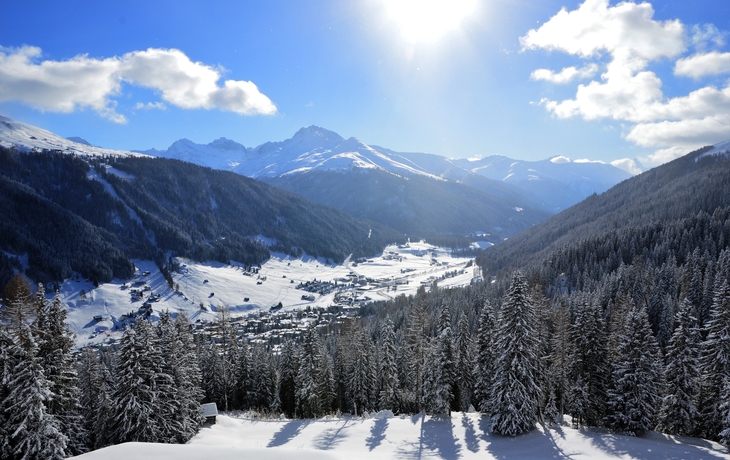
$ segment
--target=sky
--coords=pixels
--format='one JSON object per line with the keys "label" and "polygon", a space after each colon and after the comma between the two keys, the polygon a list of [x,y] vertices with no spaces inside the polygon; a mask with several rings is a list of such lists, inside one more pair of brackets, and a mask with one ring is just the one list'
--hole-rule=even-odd
{"label": "sky", "polygon": [[203,144],[223,136],[249,146],[289,138],[301,127],[317,125],[363,142],[396,150],[434,153],[453,158],[474,158],[497,154],[533,161],[555,156],[610,162],[627,169],[656,166],[699,147],[730,139],[730,2],[723,0],[657,0],[641,3],[600,0],[390,0],[102,1],[29,1],[4,3],[0,23],[0,114],[66,136],[79,136],[100,147],[130,150],[163,149],[182,137]]}

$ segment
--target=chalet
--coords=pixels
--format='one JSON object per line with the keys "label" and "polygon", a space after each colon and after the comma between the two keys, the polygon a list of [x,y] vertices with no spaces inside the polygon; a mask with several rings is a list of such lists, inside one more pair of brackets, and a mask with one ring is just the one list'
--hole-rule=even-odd
{"label": "chalet", "polygon": [[218,414],[216,403],[207,403],[202,405],[203,415],[206,419],[206,423],[212,424],[216,424],[216,418]]}

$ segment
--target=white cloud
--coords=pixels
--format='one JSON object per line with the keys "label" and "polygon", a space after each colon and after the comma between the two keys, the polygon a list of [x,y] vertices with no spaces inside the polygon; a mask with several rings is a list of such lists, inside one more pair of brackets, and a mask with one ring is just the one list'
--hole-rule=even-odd
{"label": "white cloud", "polygon": [[605,164],[605,162],[600,160],[581,159],[578,159],[574,160],[574,163],[585,164],[585,163],[594,164]]}
{"label": "white cloud", "polygon": [[590,64],[580,69],[573,66],[564,68],[558,73],[556,73],[548,69],[538,69],[532,72],[530,78],[534,80],[542,80],[558,84],[562,84],[567,83],[575,79],[580,79],[591,78],[598,70],[598,66],[595,64]]}
{"label": "white cloud", "polygon": [[703,50],[709,46],[720,47],[725,44],[725,37],[728,33],[720,31],[717,27],[712,24],[706,24],[702,25],[694,25],[692,28],[692,37],[691,39],[692,43],[696,49]]}
{"label": "white cloud", "polygon": [[[710,86],[702,87],[684,96],[666,98],[662,91],[662,81],[657,74],[647,68],[651,62],[664,59],[675,59],[685,52],[690,41],[697,49],[707,43],[722,44],[724,35],[713,26],[695,27],[691,38],[685,32],[685,27],[679,20],[661,21],[654,20],[652,4],[623,2],[610,7],[608,0],[587,0],[574,11],[568,11],[564,8],[538,29],[529,31],[521,40],[523,50],[532,49],[556,50],[587,59],[607,54],[610,59],[599,79],[577,86],[575,98],[558,101],[543,99],[539,103],[559,118],[581,117],[587,120],[611,119],[629,122],[625,138],[643,147],[659,148],[654,154],[641,159],[648,165],[655,166],[701,146],[730,138],[730,121],[726,115],[730,112],[730,86],[720,89]],[[680,59],[676,62],[675,75],[697,78],[704,75],[730,73],[730,53],[704,52]]]}
{"label": "white cloud", "polygon": [[167,106],[164,103],[160,102],[151,102],[143,103],[139,102],[134,106],[135,110],[167,110]]}
{"label": "white cloud", "polygon": [[569,163],[571,162],[570,158],[563,156],[556,156],[552,158],[551,157],[550,162],[556,164]]}
{"label": "white cloud", "polygon": [[569,12],[564,8],[537,30],[530,30],[525,36],[520,38],[523,49],[544,49],[561,51],[586,58],[596,56],[603,52],[613,53],[630,51],[631,54],[641,59],[648,60],[677,55],[685,49],[683,38],[684,28],[678,20],[661,22],[652,19],[653,9],[649,3],[639,4],[624,2],[610,8],[608,0],[586,0],[578,9]]}
{"label": "white cloud", "polygon": [[713,50],[712,52],[697,54],[678,60],[675,65],[674,73],[678,76],[685,76],[697,79],[707,75],[714,75],[730,73],[730,52],[721,53]]}
{"label": "white cloud", "polygon": [[[71,112],[78,109],[91,108],[110,120],[120,123],[126,122],[126,117],[115,112],[116,103],[112,98],[121,94],[121,84],[125,82],[158,90],[162,99],[168,103],[184,109],[218,109],[248,115],[276,113],[276,107],[270,99],[259,91],[254,82],[226,80],[221,87],[217,84],[221,76],[221,70],[189,59],[182,51],[173,49],[151,49],[128,53],[120,57],[96,59],[81,55],[65,61],[40,61],[41,50],[36,47],[25,46],[18,49],[0,48],[0,102],[12,100],[18,101],[39,109],[58,112]],[[157,105],[145,108],[162,108]]]}
{"label": "white cloud", "polygon": [[627,158],[612,161],[610,164],[629,173],[633,175],[641,174],[642,170],[636,162],[635,160]]}

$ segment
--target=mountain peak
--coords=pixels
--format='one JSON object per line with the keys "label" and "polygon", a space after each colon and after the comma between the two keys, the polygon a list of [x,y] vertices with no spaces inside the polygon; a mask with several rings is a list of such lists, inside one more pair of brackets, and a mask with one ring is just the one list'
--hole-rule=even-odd
{"label": "mountain peak", "polygon": [[292,138],[292,140],[317,139],[318,138],[327,141],[340,141],[345,140],[340,135],[334,132],[315,125],[311,125],[311,126],[298,130]]}

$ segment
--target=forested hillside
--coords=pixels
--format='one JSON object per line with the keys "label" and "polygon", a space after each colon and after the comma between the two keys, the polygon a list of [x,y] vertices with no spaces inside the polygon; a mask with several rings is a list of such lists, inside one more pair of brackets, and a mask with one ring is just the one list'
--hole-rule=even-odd
{"label": "forested hillside", "polygon": [[551,252],[588,238],[597,238],[611,231],[641,226],[651,223],[668,222],[692,216],[700,211],[712,214],[716,208],[730,205],[730,161],[724,156],[715,156],[700,157],[709,147],[694,152],[621,183],[601,195],[594,195],[574,206],[482,253],[476,260],[487,275],[520,267],[527,267],[546,259]]}
{"label": "forested hillside", "polygon": [[[86,159],[57,152],[25,153],[3,148],[0,152],[0,243],[0,283],[4,286],[25,259],[28,265],[27,275],[36,281],[57,282],[69,277],[75,272],[95,282],[109,281],[112,277],[129,278],[133,271],[132,258],[162,259],[161,253],[183,256],[199,260],[237,261],[256,265],[269,257],[269,250],[293,254],[305,253],[341,262],[348,254],[367,255],[379,252],[386,244],[400,241],[403,235],[376,223],[359,221],[335,210],[310,203],[301,198],[248,178],[172,160],[144,158]],[[262,240],[273,244],[267,247]]]}
{"label": "forested hillside", "polygon": [[525,194],[499,182],[483,178],[474,180],[483,190],[451,181],[441,181],[428,177],[413,175],[406,177],[375,169],[354,169],[350,171],[313,171],[305,173],[284,175],[263,179],[268,183],[297,194],[315,202],[338,209],[357,218],[372,220],[393,228],[413,238],[428,238],[437,235],[472,235],[478,232],[489,233],[494,241],[510,236],[548,217],[550,213],[537,208]]}

